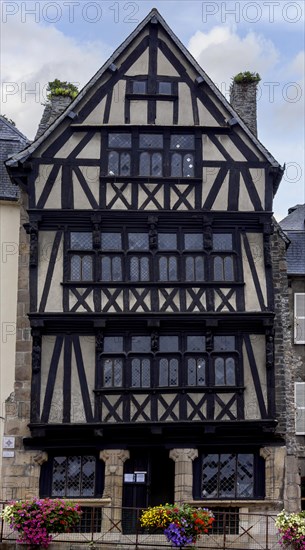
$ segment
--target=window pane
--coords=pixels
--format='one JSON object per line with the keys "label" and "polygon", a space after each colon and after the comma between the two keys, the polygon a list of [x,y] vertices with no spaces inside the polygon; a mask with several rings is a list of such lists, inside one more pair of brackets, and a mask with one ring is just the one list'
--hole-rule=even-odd
{"label": "window pane", "polygon": [[93,279],[92,262],[92,257],[90,256],[84,256],[82,259],[82,279],[85,280],[91,280]]}
{"label": "window pane", "polygon": [[207,498],[218,497],[218,477],[219,455],[217,454],[210,454],[203,457],[202,474],[202,497]]}
{"label": "window pane", "polygon": [[237,473],[237,497],[244,498],[252,498],[254,493],[254,456],[251,454],[238,454]]}
{"label": "window pane", "polygon": [[194,137],[193,135],[182,135],[178,134],[180,135],[172,135],[171,137],[170,148],[173,149],[189,149],[193,150],[195,146],[195,142]]}
{"label": "window pane", "polygon": [[104,352],[119,352],[123,351],[123,337],[121,336],[105,336],[104,341]]}
{"label": "window pane", "polygon": [[233,336],[214,336],[214,350],[217,351],[233,351],[236,349],[235,344],[235,337]]}
{"label": "window pane", "polygon": [[130,148],[131,146],[131,134],[125,133],[110,133],[108,137],[108,143],[109,147],[122,148]]}
{"label": "window pane", "polygon": [[88,456],[84,456],[82,459],[82,470],[81,491],[81,495],[89,497],[90,496],[94,496],[95,488],[95,470],[96,466],[95,462],[95,457]]}
{"label": "window pane", "polygon": [[183,156],[183,177],[193,177],[194,175],[194,158],[192,154],[188,154]]}
{"label": "window pane", "polygon": [[186,277],[186,281],[194,281],[195,279],[195,261],[194,257],[190,256],[186,256],[188,257],[185,257],[185,267]]}
{"label": "window pane", "polygon": [[150,352],[151,350],[151,340],[150,336],[133,336],[131,340],[131,350],[135,352]]}
{"label": "window pane", "polygon": [[233,258],[229,256],[228,256],[224,258],[224,277],[226,281],[230,281],[234,280],[233,265]]}
{"label": "window pane", "polygon": [[67,461],[66,457],[54,457],[53,464],[52,488],[51,492],[52,496],[65,496],[66,492],[66,473]]}
{"label": "window pane", "polygon": [[177,235],[174,233],[159,233],[158,236],[158,248],[161,250],[176,250],[177,248]]}
{"label": "window pane", "polygon": [[139,387],[141,384],[141,363],[140,359],[136,358],[132,360],[132,364],[131,383],[132,387]]}
{"label": "window pane", "polygon": [[142,375],[141,379],[142,387],[150,387],[151,384],[150,379],[150,360],[147,358],[146,358],[142,360]]}
{"label": "window pane", "polygon": [[153,153],[152,156],[151,175],[155,177],[160,176],[162,176],[162,154],[160,153]]}
{"label": "window pane", "polygon": [[162,281],[168,281],[168,258],[166,257],[160,257],[159,260],[159,280]]}
{"label": "window pane", "polygon": [[226,372],[226,385],[235,385],[236,382],[235,377],[235,362],[233,358],[226,358],[225,362]]}
{"label": "window pane", "polygon": [[71,247],[72,249],[81,250],[88,250],[92,249],[92,233],[86,232],[71,232]]}
{"label": "window pane", "polygon": [[184,235],[184,246],[186,250],[203,250],[203,234],[201,233],[190,233]]}
{"label": "window pane", "polygon": [[215,385],[225,385],[224,363],[224,359],[222,358],[216,358],[215,361],[214,365],[215,367]]}
{"label": "window pane", "polygon": [[139,267],[140,261],[139,257],[135,256],[130,258],[130,280],[133,281],[138,281],[140,280],[140,276]]}
{"label": "window pane", "polygon": [[70,280],[74,281],[78,281],[81,280],[81,257],[76,255],[73,255],[71,258],[71,269]]}
{"label": "window pane", "polygon": [[173,358],[174,359],[170,359],[169,364],[169,386],[177,386],[178,384],[178,360]]}
{"label": "window pane", "polygon": [[159,362],[159,386],[167,386],[168,384],[168,360],[164,358],[161,358]]}
{"label": "window pane", "polygon": [[140,280],[143,281],[149,281],[150,278],[149,273],[149,259],[146,257],[144,257],[140,259]]}
{"label": "window pane", "polygon": [[228,233],[222,233],[224,234],[218,233],[220,234],[217,233],[213,234],[213,249],[216,250],[220,250],[224,251],[228,250],[232,250],[233,245],[232,238],[232,234]]}
{"label": "window pane", "polygon": [[146,152],[142,152],[140,155],[139,171],[139,175],[144,176],[150,176],[150,154]]}
{"label": "window pane", "polygon": [[122,272],[121,258],[116,256],[112,258],[112,280],[115,281],[123,281]]}
{"label": "window pane", "polygon": [[122,374],[122,359],[117,358],[115,359],[114,360],[114,385],[115,387],[119,387],[122,386],[123,379]]}
{"label": "window pane", "polygon": [[223,264],[223,258],[218,256],[217,256],[213,259],[214,271],[214,280],[221,281],[225,280],[224,279]]}
{"label": "window pane", "polygon": [[81,463],[81,456],[75,456],[73,457],[68,457],[67,474],[67,485],[66,494],[71,497],[80,495],[80,485]]}
{"label": "window pane", "polygon": [[182,155],[178,153],[174,153],[171,157],[171,176],[176,177],[182,177]]}
{"label": "window pane", "polygon": [[139,139],[139,144],[140,148],[146,148],[144,149],[151,148],[153,149],[158,148],[163,148],[163,135],[161,134],[140,134]]}
{"label": "window pane", "polygon": [[120,158],[120,175],[121,175],[125,176],[130,175],[130,154],[128,153],[121,153]]}
{"label": "window pane", "polygon": [[178,336],[160,336],[159,341],[159,351],[164,352],[174,352],[178,351],[179,347],[179,340]]}
{"label": "window pane", "polygon": [[220,470],[219,491],[219,497],[227,498],[235,496],[236,481],[236,455],[228,454],[220,454],[220,462],[219,466]]}
{"label": "window pane", "polygon": [[171,281],[177,281],[177,258],[175,257],[171,257],[168,259],[169,263],[169,276],[168,280]]}
{"label": "window pane", "polygon": [[199,256],[198,255],[195,259],[195,280],[198,281],[203,281],[205,280],[204,273],[204,258]]}
{"label": "window pane", "polygon": [[103,383],[104,387],[111,387],[113,384],[113,375],[112,377],[113,371],[113,363],[112,359],[104,359],[103,364]]}
{"label": "window pane", "polygon": [[187,351],[194,352],[200,351],[205,351],[205,337],[200,335],[198,336],[196,335],[192,336],[194,335],[190,336],[187,336]]}
{"label": "window pane", "polygon": [[170,82],[162,81],[158,83],[158,90],[159,94],[171,94],[172,92],[172,83]]}
{"label": "window pane", "polygon": [[111,281],[111,258],[109,257],[103,257],[101,260],[101,280],[106,281]]}
{"label": "window pane", "polygon": [[119,175],[119,156],[118,152],[114,151],[110,151],[108,154],[108,175]]}
{"label": "window pane", "polygon": [[148,234],[146,233],[129,233],[128,236],[128,241],[129,249],[132,250],[147,250],[149,247],[149,243]]}
{"label": "window pane", "polygon": [[146,93],[147,86],[147,82],[145,81],[133,81],[132,86],[133,93]]}
{"label": "window pane", "polygon": [[102,250],[122,250],[122,237],[120,233],[101,232],[101,246]]}

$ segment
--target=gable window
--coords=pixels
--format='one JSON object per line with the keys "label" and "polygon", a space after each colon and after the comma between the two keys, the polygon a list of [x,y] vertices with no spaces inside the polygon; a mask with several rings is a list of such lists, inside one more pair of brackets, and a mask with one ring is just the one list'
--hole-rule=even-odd
{"label": "gable window", "polygon": [[132,82],[132,93],[137,94],[146,94],[147,92],[147,80],[135,80],[133,81]]}
{"label": "gable window", "polygon": [[212,264],[212,280],[217,281],[232,281],[235,279],[234,272],[234,257],[232,254],[228,254],[228,252],[233,250],[232,234],[228,233],[214,233],[212,240],[213,245]]}
{"label": "gable window", "polygon": [[106,389],[128,387],[138,388],[177,387],[228,387],[238,385],[240,376],[240,355],[236,348],[235,336],[214,336],[214,343],[211,350],[206,350],[206,339],[204,334],[191,334],[179,332],[175,334],[160,334],[154,342],[149,335],[130,335],[125,333],[104,336],[104,348],[100,358],[100,387]]}
{"label": "gable window", "polygon": [[[147,132],[140,133],[133,131],[128,133],[118,132],[108,133],[107,138],[107,158],[103,164],[107,168],[106,172],[102,167],[102,172],[110,176],[130,176],[153,177],[192,178],[200,176],[200,167],[197,161],[197,169],[196,171],[195,152],[195,137],[193,134],[177,133],[173,134],[167,130],[163,133]],[[140,87],[147,83],[140,81],[135,81],[134,85]],[[171,83],[167,82],[158,83],[165,85],[161,88],[166,90]]]}
{"label": "gable window", "polygon": [[305,293],[295,293],[294,296],[294,344],[305,344]]}
{"label": "gable window", "polygon": [[157,89],[159,94],[170,95],[172,94],[172,82],[166,81],[159,81],[157,85]]}

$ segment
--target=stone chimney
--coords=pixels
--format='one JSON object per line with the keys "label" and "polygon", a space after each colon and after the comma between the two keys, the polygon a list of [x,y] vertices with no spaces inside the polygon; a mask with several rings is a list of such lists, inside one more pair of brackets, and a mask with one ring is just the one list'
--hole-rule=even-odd
{"label": "stone chimney", "polygon": [[253,134],[257,137],[257,86],[260,80],[259,74],[246,72],[247,73],[240,73],[234,77],[230,92],[230,102],[233,108],[246,124]]}
{"label": "stone chimney", "polygon": [[57,95],[52,95],[49,101],[46,105],[38,128],[37,133],[35,137],[35,140],[39,138],[46,130],[62,113],[68,106],[72,102],[72,98],[69,96]]}

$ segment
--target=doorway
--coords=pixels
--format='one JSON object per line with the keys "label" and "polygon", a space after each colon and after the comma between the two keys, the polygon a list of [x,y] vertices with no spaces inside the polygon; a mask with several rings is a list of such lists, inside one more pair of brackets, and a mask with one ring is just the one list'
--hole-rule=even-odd
{"label": "doorway", "polygon": [[139,526],[137,522],[138,512],[135,508],[139,510],[152,506],[174,502],[174,479],[175,465],[173,460],[169,458],[169,450],[157,448],[158,449],[136,449],[130,450],[130,458],[124,463],[123,496],[123,500],[122,504],[123,508],[122,518],[123,522],[123,532],[126,534],[134,533]]}

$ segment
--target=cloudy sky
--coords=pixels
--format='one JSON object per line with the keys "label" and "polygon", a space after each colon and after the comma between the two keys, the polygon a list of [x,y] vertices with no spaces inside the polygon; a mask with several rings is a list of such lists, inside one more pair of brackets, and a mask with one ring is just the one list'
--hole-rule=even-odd
{"label": "cloudy sky", "polygon": [[14,120],[19,129],[29,138],[33,139],[42,113],[47,83],[56,78],[73,82],[82,88],[99,68],[153,7],[157,8],[175,33],[227,98],[232,76],[241,71],[247,70],[259,72],[261,79],[258,94],[258,128],[259,138],[281,164],[286,164],[286,172],[274,203],[274,211],[278,221],[286,216],[288,207],[305,202],[304,151],[304,1],[272,0],[242,1],[160,0],[116,1],[98,0],[16,1],[1,0],[1,98],[2,104],[1,113]]}

